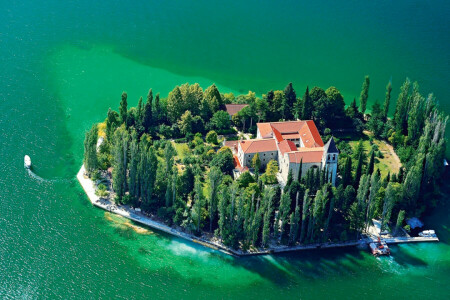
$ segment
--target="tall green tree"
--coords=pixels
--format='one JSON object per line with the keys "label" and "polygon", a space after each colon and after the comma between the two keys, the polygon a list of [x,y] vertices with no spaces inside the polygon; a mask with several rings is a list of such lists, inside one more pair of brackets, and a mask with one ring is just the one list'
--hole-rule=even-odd
{"label": "tall green tree", "polygon": [[176,86],[169,94],[168,98],[167,99],[167,111],[170,122],[175,123],[187,109],[187,108],[183,100],[183,98],[179,86]]}
{"label": "tall green tree", "polygon": [[293,88],[292,83],[290,83],[285,87],[284,92],[284,100],[282,103],[282,114],[284,119],[288,120],[292,120],[294,117],[295,108],[296,104],[296,94],[294,89]]}
{"label": "tall green tree", "polygon": [[87,172],[89,174],[98,169],[97,151],[98,129],[98,125],[94,124],[88,132],[86,132],[84,143],[84,165]]}
{"label": "tall green tree", "polygon": [[127,93],[123,91],[122,95],[119,109],[120,121],[122,123],[127,124],[127,115],[128,111],[127,104]]}
{"label": "tall green tree", "polygon": [[303,202],[302,217],[301,233],[300,238],[300,243],[303,243],[305,239],[306,235],[307,226],[307,222],[309,215],[310,205],[310,201],[309,190],[306,190],[304,196]]}
{"label": "tall green tree", "polygon": [[402,192],[402,188],[401,184],[397,183],[390,182],[387,187],[383,204],[383,208],[381,222],[381,229],[379,230],[383,231],[391,217],[392,209],[397,202],[400,201]]}
{"label": "tall green tree", "polygon": [[171,142],[169,141],[167,141],[164,150],[165,174],[167,175],[170,174],[171,171],[174,163],[174,156],[176,155],[176,151]]}
{"label": "tall green tree", "polygon": [[407,117],[409,101],[409,94],[411,83],[408,77],[406,79],[400,90],[400,93],[397,100],[396,104],[396,108],[394,118],[395,129],[399,132],[405,134],[407,133]]}
{"label": "tall green tree", "polygon": [[215,220],[215,215],[217,210],[218,196],[217,197],[218,192],[218,188],[221,182],[222,178],[222,173],[219,168],[213,166],[208,174],[208,192],[209,190],[207,201],[208,199],[208,204],[210,224],[210,232],[212,232],[213,228],[213,224]]}
{"label": "tall green tree", "polygon": [[112,140],[114,132],[120,125],[120,119],[119,114],[115,111],[111,110],[111,108],[110,107],[107,114],[106,123],[106,137],[109,142]]}
{"label": "tall green tree", "polygon": [[[408,122],[408,139],[413,146],[417,146],[419,143],[419,139],[422,133],[423,133],[423,129],[425,124],[425,113],[426,107],[425,98],[417,92],[412,95],[409,105],[409,110],[407,124]],[[417,86],[414,90],[418,90],[418,87],[417,83],[413,83]]]}
{"label": "tall green tree", "polygon": [[122,198],[127,190],[127,175],[128,153],[129,134],[125,127],[124,123],[123,125],[116,130],[114,134],[114,138],[112,150],[113,162],[112,160],[113,172],[113,187],[119,199],[123,199]]}
{"label": "tall green tree", "polygon": [[154,122],[155,124],[159,124],[160,120],[161,120],[161,116],[162,112],[160,100],[160,95],[158,92],[155,97],[155,109],[153,115]]}
{"label": "tall green tree", "polygon": [[355,175],[353,182],[353,185],[355,189],[359,187],[358,186],[360,182],[361,175],[363,174],[363,164],[364,166],[363,156],[361,153],[358,158],[358,161],[356,166]]}
{"label": "tall green tree", "polygon": [[369,163],[366,170],[366,175],[371,176],[371,174],[372,174],[374,170],[375,158],[375,151],[372,149],[369,161]]}
{"label": "tall green tree", "polygon": [[396,235],[402,226],[403,222],[405,218],[405,212],[404,210],[400,210],[398,215],[396,223],[395,233]]}
{"label": "tall green tree", "polygon": [[282,239],[285,233],[286,226],[290,212],[290,204],[291,200],[288,193],[284,193],[281,197],[280,205],[278,214],[277,223],[280,229],[280,239]]}
{"label": "tall green tree", "polygon": [[140,194],[139,189],[139,171],[138,169],[141,156],[139,146],[138,133],[133,129],[131,133],[131,140],[129,148],[130,158],[128,169],[129,169],[129,189],[130,195],[134,198],[138,198]]}
{"label": "tall green tree", "polygon": [[370,80],[369,76],[365,76],[364,82],[363,83],[361,92],[360,97],[360,104],[361,112],[364,114],[366,110],[368,97],[369,92]]}
{"label": "tall green tree", "polygon": [[351,157],[347,157],[347,158],[344,165],[342,175],[342,179],[341,181],[344,187],[352,183],[352,161]]}
{"label": "tall green tree", "polygon": [[304,120],[308,120],[312,118],[312,113],[314,109],[314,104],[309,94],[309,88],[308,85],[302,99],[303,107],[302,105],[301,119]]}
{"label": "tall green tree", "polygon": [[178,120],[178,123],[180,130],[182,134],[187,135],[193,133],[193,129],[194,123],[193,117],[190,111],[188,109],[183,115],[182,114],[179,122]]}
{"label": "tall green tree", "polygon": [[299,166],[298,174],[297,175],[297,179],[300,184],[302,182],[302,178],[303,174],[302,175],[303,167],[303,158],[301,158]]}
{"label": "tall green tree", "polygon": [[207,88],[204,92],[204,99],[208,105],[209,111],[213,114],[219,110],[224,108],[224,103],[217,87],[214,83],[211,86]]}
{"label": "tall green tree", "polygon": [[204,206],[204,197],[203,193],[202,184],[199,176],[196,176],[195,180],[194,191],[194,203],[192,207],[192,218],[195,222],[196,228],[197,233],[199,233],[201,228],[202,214],[202,210]]}
{"label": "tall green tree", "polygon": [[153,114],[152,108],[153,98],[153,94],[152,89],[150,89],[147,96],[147,101],[144,107],[143,112],[143,120],[142,122],[145,132],[149,133],[150,132],[150,128],[152,124]]}
{"label": "tall green tree", "polygon": [[391,83],[390,81],[386,87],[386,92],[384,105],[383,110],[383,118],[386,122],[388,114],[389,110],[390,102],[392,87]]}
{"label": "tall green tree", "polygon": [[[140,150],[140,156],[141,156],[138,167],[139,193],[140,196],[144,205],[144,211],[149,209],[153,199],[153,194],[155,187],[156,178],[158,173],[162,173],[158,168],[158,163],[156,155],[155,150],[152,146],[150,146],[144,135],[140,142],[139,148]],[[168,177],[164,177],[165,180]]]}

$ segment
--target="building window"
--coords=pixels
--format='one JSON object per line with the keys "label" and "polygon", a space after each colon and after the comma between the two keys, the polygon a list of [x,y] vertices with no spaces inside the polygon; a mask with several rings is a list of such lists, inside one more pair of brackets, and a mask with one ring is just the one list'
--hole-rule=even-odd
{"label": "building window", "polygon": [[266,156],[266,154],[263,154],[263,156]]}
{"label": "building window", "polygon": [[328,154],[328,160],[331,160],[331,155]]}
{"label": "building window", "polygon": [[262,160],[265,162],[265,159]]}
{"label": "building window", "polygon": [[337,155],[333,154],[333,162],[336,158],[336,156]]}

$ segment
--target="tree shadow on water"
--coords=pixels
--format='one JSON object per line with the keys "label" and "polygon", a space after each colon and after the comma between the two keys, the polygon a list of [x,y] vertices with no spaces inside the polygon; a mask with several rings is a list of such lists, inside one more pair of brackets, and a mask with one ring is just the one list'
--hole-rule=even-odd
{"label": "tree shadow on water", "polygon": [[[396,247],[391,247],[391,255],[393,256],[396,263],[403,267],[407,267],[411,266],[418,267],[425,267],[429,264],[426,261],[416,256],[411,255],[411,252],[406,250],[404,247],[400,246],[394,246]],[[421,249],[418,246],[420,245],[408,245],[408,249],[409,248],[413,251],[415,251],[415,253],[420,254]]]}
{"label": "tree shadow on water", "polygon": [[363,265],[364,257],[361,251],[356,248],[346,248],[344,249],[322,249],[307,251],[260,256],[235,258],[232,262],[234,265],[246,268],[248,270],[255,273],[277,285],[282,286],[287,286],[294,282],[299,282],[302,280],[313,280],[323,278],[326,276],[350,276]]}

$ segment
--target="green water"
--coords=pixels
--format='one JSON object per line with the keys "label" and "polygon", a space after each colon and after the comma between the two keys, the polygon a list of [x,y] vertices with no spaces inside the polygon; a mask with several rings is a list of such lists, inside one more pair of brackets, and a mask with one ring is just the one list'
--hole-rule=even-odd
{"label": "green water", "polygon": [[[438,232],[441,243],[395,246],[391,258],[374,259],[366,250],[337,250],[237,259],[155,232],[138,233],[121,219],[92,207],[79,186],[73,179],[81,163],[83,134],[93,123],[103,119],[109,107],[117,108],[122,90],[128,91],[129,103],[137,103],[139,96],[145,96],[150,87],[164,96],[177,84],[199,82],[204,87],[215,82],[223,92],[245,93],[250,89],[260,94],[272,88],[282,88],[291,80],[300,94],[309,85],[338,86],[347,102],[358,95],[364,74],[371,75],[370,100],[383,99],[385,83],[391,78],[396,92],[405,75],[418,80],[424,92],[433,91],[449,113],[450,109],[449,93],[450,5],[447,1],[384,1],[336,3],[332,1],[317,1],[307,4],[296,1],[248,1],[244,4],[206,1],[136,1],[130,5],[127,1],[48,1],[44,3],[0,0],[0,186],[0,298],[245,298],[276,299],[285,298],[318,299],[379,298],[396,299],[413,298],[446,299],[450,293],[450,204],[426,217],[427,224]],[[38,181],[23,169],[23,154],[32,156],[35,174],[52,181]]]}

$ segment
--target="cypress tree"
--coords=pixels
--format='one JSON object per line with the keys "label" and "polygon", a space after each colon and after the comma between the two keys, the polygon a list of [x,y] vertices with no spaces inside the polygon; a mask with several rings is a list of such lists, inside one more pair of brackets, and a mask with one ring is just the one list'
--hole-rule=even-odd
{"label": "cypress tree", "polygon": [[284,90],[284,94],[286,106],[284,107],[285,111],[284,110],[284,115],[286,119],[292,119],[294,116],[293,112],[296,110],[296,100],[297,100],[295,91],[293,88],[292,83],[289,83]]}
{"label": "cypress tree", "polygon": [[153,115],[154,120],[154,124],[159,124],[159,123],[161,120],[161,116],[162,112],[161,111],[160,99],[160,95],[158,92],[155,97],[155,111]]}
{"label": "cypress tree", "polygon": [[115,131],[120,124],[119,118],[119,114],[115,111],[111,110],[111,108],[110,107],[107,114],[106,125],[106,136],[108,141],[111,142],[112,138],[113,140],[113,135]]}
{"label": "cypress tree", "polygon": [[280,205],[278,215],[278,219],[277,223],[279,224],[280,228],[280,238],[283,238],[285,231],[286,225],[290,211],[290,204],[291,200],[288,193],[284,193],[281,197]]}
{"label": "cypress tree", "polygon": [[381,186],[381,176],[379,172],[374,172],[371,177],[370,182],[370,191],[368,199],[368,203],[367,206],[365,224],[366,222],[366,230],[368,230],[370,223],[371,218],[372,220],[374,210],[375,198]]}
{"label": "cypress tree", "polygon": [[127,93],[125,92],[123,92],[120,104],[119,111],[120,119],[120,123],[125,124],[127,124],[127,115],[128,111],[127,106]]}
{"label": "cypress tree", "polygon": [[383,118],[386,122],[389,110],[391,94],[392,88],[391,83],[390,81],[386,87],[386,93],[384,105],[383,110]]}
{"label": "cypress tree", "polygon": [[395,233],[399,233],[398,232],[402,226],[405,216],[405,212],[404,210],[400,210],[398,215],[396,224]]}
{"label": "cypress tree", "polygon": [[145,132],[148,133],[150,132],[150,128],[152,124],[152,108],[153,96],[152,89],[150,89],[147,96],[147,101],[144,107],[143,116],[143,122],[142,122]]}
{"label": "cypress tree", "polygon": [[140,159],[140,152],[138,146],[138,136],[136,130],[133,130],[131,134],[130,152],[129,175],[129,189],[130,195],[134,198],[139,198],[139,186],[138,171],[138,167]]}
{"label": "cypress tree", "polygon": [[90,131],[86,132],[84,143],[84,165],[86,170],[89,175],[98,168],[97,151],[98,129],[98,128],[97,124],[95,124],[91,127]]}
{"label": "cypress tree", "polygon": [[351,184],[352,180],[352,161],[351,157],[348,157],[346,160],[343,171],[342,178],[342,183],[344,187],[345,187],[350,184]]}
{"label": "cypress tree", "polygon": [[157,158],[153,147],[148,145],[148,141],[144,137],[140,143],[139,147],[141,156],[138,168],[139,172],[138,178],[139,184],[140,195],[144,204],[144,209],[148,209],[152,199],[158,166]]}
{"label": "cypress tree", "polygon": [[114,141],[112,149],[113,163],[112,161],[113,171],[113,188],[120,200],[124,195],[127,190],[127,170],[128,154],[127,156],[129,137],[128,132],[125,128],[125,125],[120,126],[114,134]]}
{"label": "cypress tree", "polygon": [[315,176],[314,180],[314,184],[315,190],[316,192],[319,188],[320,190],[321,178],[322,173],[321,170],[318,168],[316,168]]}
{"label": "cypress tree", "polygon": [[359,184],[362,173],[363,163],[363,156],[364,155],[360,154],[358,160],[356,168],[355,175],[353,183],[354,188],[357,189]]}
{"label": "cypress tree", "polygon": [[289,237],[290,241],[289,241],[291,245],[296,243],[295,242],[297,241],[299,228],[299,222],[301,218],[300,207],[298,204],[298,201],[299,193],[297,193],[295,209],[293,213],[291,214],[290,223],[290,232]]}
{"label": "cypress tree", "polygon": [[169,177],[167,184],[165,196],[165,207],[168,208],[171,206],[172,196],[173,191],[172,184],[173,184],[172,179],[171,181]]}
{"label": "cypress tree", "polygon": [[374,163],[375,157],[374,152],[372,149],[371,154],[368,166],[366,170],[366,175],[370,175],[369,176],[373,173],[374,169]]}
{"label": "cypress tree", "polygon": [[196,229],[198,233],[200,231],[201,215],[204,199],[202,186],[199,175],[198,177],[197,175],[195,179],[194,190],[195,194],[194,195],[194,203],[192,207],[192,216],[196,223]]}
{"label": "cypress tree", "polygon": [[408,97],[410,89],[410,85],[411,83],[408,77],[406,79],[400,90],[400,93],[397,100],[396,104],[396,108],[394,118],[395,130],[402,133],[402,134],[406,134],[407,132],[407,125],[408,101],[409,103]]}
{"label": "cypress tree", "polygon": [[292,169],[289,169],[288,175],[285,187],[284,188],[283,192],[286,193],[288,192],[290,188],[293,181],[293,178]]}
{"label": "cypress tree", "polygon": [[219,168],[218,168],[214,166],[214,168],[213,166],[208,174],[209,191],[208,204],[209,213],[210,225],[210,232],[212,232],[214,219],[217,208],[217,198],[218,188],[221,182],[222,178],[222,174]]}
{"label": "cypress tree", "polygon": [[314,109],[314,104],[310,96],[309,91],[309,87],[307,86],[305,93],[303,96],[303,104],[301,118],[304,120],[308,120],[312,119],[312,113]]}
{"label": "cypress tree", "polygon": [[303,158],[302,157],[299,165],[299,168],[297,178],[298,182],[301,183],[302,175],[303,162]]}
{"label": "cypress tree", "polygon": [[364,115],[366,109],[368,97],[369,90],[370,80],[369,76],[365,76],[365,79],[362,86],[362,90],[360,96],[360,105],[361,111]]}
{"label": "cypress tree", "polygon": [[307,219],[308,217],[310,203],[309,190],[306,190],[304,196],[303,202],[302,217],[301,233],[300,238],[300,243],[303,243],[304,239],[305,239]]}

